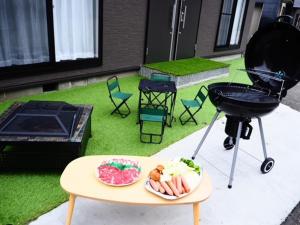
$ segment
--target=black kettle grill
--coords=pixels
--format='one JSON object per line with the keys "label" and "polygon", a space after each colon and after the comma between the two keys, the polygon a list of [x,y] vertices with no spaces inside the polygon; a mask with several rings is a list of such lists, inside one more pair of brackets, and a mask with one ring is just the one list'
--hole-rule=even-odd
{"label": "black kettle grill", "polygon": [[247,45],[245,55],[245,70],[254,85],[248,85],[237,83],[215,83],[208,86],[209,94],[209,98],[217,110],[210,124],[192,157],[194,160],[200,149],[218,116],[223,111],[227,117],[225,132],[228,136],[224,141],[224,149],[229,150],[235,147],[229,181],[228,188],[232,187],[234,173],[240,138],[246,139],[250,139],[252,128],[250,124],[252,118],[258,118],[262,144],[265,159],[261,166],[261,172],[264,174],[269,172],[274,167],[274,159],[267,157],[267,153],[266,149],[261,116],[268,114],[278,107],[282,98],[286,96],[288,90],[297,84],[300,78],[300,31],[290,24],[282,22],[274,22],[266,27],[257,31],[253,36]]}

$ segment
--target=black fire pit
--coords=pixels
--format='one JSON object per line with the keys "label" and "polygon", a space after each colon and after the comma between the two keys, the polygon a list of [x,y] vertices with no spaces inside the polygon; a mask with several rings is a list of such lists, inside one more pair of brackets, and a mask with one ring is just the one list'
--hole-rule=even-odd
{"label": "black fire pit", "polygon": [[215,83],[208,86],[210,101],[216,106],[217,111],[203,138],[200,142],[192,158],[193,160],[198,153],[220,112],[225,112],[227,120],[225,131],[228,136],[224,141],[224,147],[227,151],[235,147],[228,188],[232,187],[235,166],[240,138],[245,139],[250,139],[252,128],[250,124],[252,118],[257,118],[259,123],[263,151],[265,159],[261,166],[261,173],[267,173],[274,167],[274,159],[268,157],[266,149],[261,117],[271,112],[278,107],[282,98],[286,96],[288,90],[297,84],[300,79],[300,31],[288,23],[274,22],[268,26],[257,31],[253,36],[247,45],[245,56],[245,70],[254,85],[248,85],[236,83]]}
{"label": "black fire pit", "polygon": [[0,117],[0,170],[29,169],[63,169],[69,162],[78,157],[84,155],[86,145],[91,134],[91,115],[93,107],[88,105],[73,105],[63,102],[30,101],[26,103],[15,103]]}

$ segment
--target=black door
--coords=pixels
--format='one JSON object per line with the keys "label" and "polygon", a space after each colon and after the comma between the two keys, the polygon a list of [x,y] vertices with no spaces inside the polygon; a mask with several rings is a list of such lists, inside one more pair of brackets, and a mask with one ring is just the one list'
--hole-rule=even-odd
{"label": "black door", "polygon": [[170,51],[172,51],[172,46],[174,38],[173,31],[175,28],[174,22],[176,21],[173,17],[177,16],[173,14],[173,10],[176,6],[176,0],[149,0],[148,13],[148,23],[147,36],[145,58],[145,63],[150,63],[162,61],[168,61],[170,58]]}
{"label": "black door", "polygon": [[200,16],[201,0],[149,0],[148,13],[148,19],[147,38],[145,52],[145,63],[149,63],[194,57],[195,53],[195,46],[197,37],[199,18]]}
{"label": "black door", "polygon": [[174,59],[178,59],[189,58],[194,57],[197,39],[199,21],[201,6],[201,0],[181,0],[179,11],[178,27],[177,36],[177,41]]}

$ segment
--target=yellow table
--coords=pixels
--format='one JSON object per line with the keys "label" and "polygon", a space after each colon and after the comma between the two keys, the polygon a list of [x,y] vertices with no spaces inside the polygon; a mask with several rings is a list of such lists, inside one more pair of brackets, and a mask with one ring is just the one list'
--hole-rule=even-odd
{"label": "yellow table", "polygon": [[[208,175],[204,172],[200,185],[190,194],[178,200],[166,200],[147,191],[144,186],[146,180],[148,175],[149,171],[156,167],[157,165],[162,163],[161,160],[151,157],[104,155],[102,156],[87,156],[79,158],[71,162],[65,169],[61,177],[60,182],[63,189],[70,194],[69,201],[69,205],[66,222],[66,225],[70,225],[72,217],[76,196],[105,201],[138,205],[168,205],[193,204],[194,221],[194,225],[200,225],[200,202],[205,201],[210,196],[212,189],[211,180]],[[96,179],[96,169],[103,160],[111,158],[120,158],[127,158],[139,161],[142,168],[141,179],[132,185],[120,187],[114,187],[103,184]]]}

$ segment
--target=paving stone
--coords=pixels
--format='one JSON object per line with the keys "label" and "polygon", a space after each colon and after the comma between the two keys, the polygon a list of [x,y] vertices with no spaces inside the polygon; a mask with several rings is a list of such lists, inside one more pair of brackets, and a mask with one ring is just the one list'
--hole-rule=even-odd
{"label": "paving stone", "polygon": [[[275,111],[263,118],[267,149],[270,156],[276,160],[275,166],[270,173],[262,175],[259,169],[263,157],[257,120],[253,120],[253,131],[251,140],[241,140],[233,187],[230,191],[227,187],[233,151],[224,151],[222,143],[226,135],[224,131],[224,118],[217,121],[195,160],[198,164],[202,165],[204,171],[207,171],[212,179],[213,187],[213,192],[210,198],[201,205],[201,225],[272,225],[281,224],[298,202],[300,186],[299,174],[300,168],[299,160],[300,154],[298,150],[299,140],[295,137],[300,136],[300,113],[286,106],[281,104]],[[175,225],[192,224],[192,206],[161,207],[131,206],[108,203],[80,198],[76,201],[72,224],[74,225],[85,224],[94,225],[98,224],[147,225],[151,223],[158,225],[170,224]],[[204,134],[206,127],[186,137],[162,150],[154,156],[163,160],[181,157],[190,158]],[[68,203],[67,202],[34,221],[29,225],[41,225],[64,224],[66,216]],[[293,215],[290,224],[297,225],[297,215]],[[294,135],[284,135],[290,133]]]}
{"label": "paving stone", "polygon": [[[288,92],[287,96],[283,99],[283,103],[298,111],[300,111],[300,102],[299,98],[300,94],[300,84],[299,84],[290,90]],[[283,225],[300,225],[300,201],[298,204],[293,210],[290,214],[282,224]]]}

